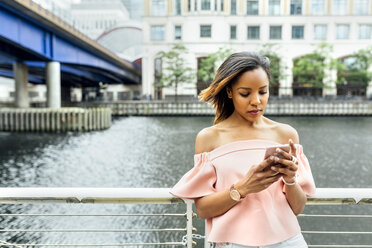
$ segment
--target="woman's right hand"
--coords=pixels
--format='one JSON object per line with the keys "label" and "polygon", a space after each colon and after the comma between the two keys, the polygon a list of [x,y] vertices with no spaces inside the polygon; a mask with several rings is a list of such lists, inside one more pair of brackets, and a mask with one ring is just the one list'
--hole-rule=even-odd
{"label": "woman's right hand", "polygon": [[260,164],[251,166],[247,174],[241,180],[234,184],[234,186],[238,191],[243,198],[250,193],[256,193],[261,191],[267,188],[272,184],[281,178],[283,175],[277,172],[267,168],[274,164],[274,160],[272,156],[271,156],[261,162]]}

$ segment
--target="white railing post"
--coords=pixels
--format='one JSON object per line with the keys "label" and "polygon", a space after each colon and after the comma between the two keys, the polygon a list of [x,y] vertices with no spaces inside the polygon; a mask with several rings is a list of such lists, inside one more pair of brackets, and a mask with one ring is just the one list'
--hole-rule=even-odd
{"label": "white railing post", "polygon": [[184,200],[186,204],[186,209],[187,225],[187,229],[186,233],[187,237],[187,248],[192,248],[193,246],[193,241],[192,236],[193,226],[192,222],[193,216],[193,212],[192,208],[193,204],[193,201],[186,199],[184,199]]}

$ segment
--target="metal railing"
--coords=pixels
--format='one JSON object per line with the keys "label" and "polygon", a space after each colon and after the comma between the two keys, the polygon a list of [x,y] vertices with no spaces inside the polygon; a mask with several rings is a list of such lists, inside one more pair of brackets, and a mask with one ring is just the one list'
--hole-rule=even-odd
{"label": "metal railing", "polygon": [[[143,233],[157,233],[161,232],[176,233],[185,233],[183,239],[177,242],[152,242],[96,244],[82,244],[72,243],[68,244],[14,243],[10,241],[0,241],[0,247],[82,247],[98,247],[149,246],[186,246],[190,248],[195,244],[193,237],[202,237],[204,236],[194,234],[193,219],[196,215],[193,213],[192,208],[193,201],[174,197],[170,194],[168,188],[0,188],[0,204],[15,204],[26,203],[30,204],[43,203],[61,204],[66,203],[89,204],[174,204],[182,203],[186,205],[186,213],[147,213],[131,214],[127,213],[121,214],[51,214],[11,213],[1,213],[0,218],[11,217],[22,217],[57,216],[61,217],[84,216],[98,217],[109,216],[124,216],[139,217],[144,216],[159,217],[163,216],[178,218],[186,218],[186,226],[174,228],[170,227],[165,228],[115,229],[46,229],[22,228],[0,228],[0,234],[5,233],[48,233],[52,232],[63,233],[81,233],[85,232],[96,233],[100,232],[107,233],[126,233],[130,232]],[[372,189],[354,188],[318,188],[315,196],[308,199],[307,205],[361,205],[372,204]],[[329,235],[336,234],[359,235],[368,235],[372,236],[372,230],[367,231],[303,230],[303,233],[307,235]],[[353,214],[349,215],[337,214],[300,214],[298,218],[359,218],[372,219],[372,215],[365,215]],[[310,244],[309,247],[372,247],[372,244],[328,244],[314,245]],[[209,247],[205,240],[205,247]]]}

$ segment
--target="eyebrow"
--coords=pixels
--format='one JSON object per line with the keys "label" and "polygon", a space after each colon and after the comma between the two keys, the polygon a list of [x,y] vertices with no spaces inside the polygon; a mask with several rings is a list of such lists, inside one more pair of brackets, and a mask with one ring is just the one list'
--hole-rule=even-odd
{"label": "eyebrow", "polygon": [[[251,88],[244,87],[240,87],[237,89],[244,89],[251,90]],[[267,87],[269,85],[266,85],[259,88],[260,89]]]}

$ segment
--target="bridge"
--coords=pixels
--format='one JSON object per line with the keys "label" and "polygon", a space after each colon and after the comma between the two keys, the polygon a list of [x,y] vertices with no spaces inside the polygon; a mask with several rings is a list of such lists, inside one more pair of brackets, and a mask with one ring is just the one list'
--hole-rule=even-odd
{"label": "bridge", "polygon": [[97,86],[101,83],[108,84],[116,84],[137,85],[141,83],[141,71],[131,63],[122,59],[89,38],[47,10],[38,5],[31,0],[0,0],[0,76],[15,78],[16,86],[16,107],[29,107],[27,88],[27,82],[47,85],[47,107],[61,107],[61,87],[92,87]]}

